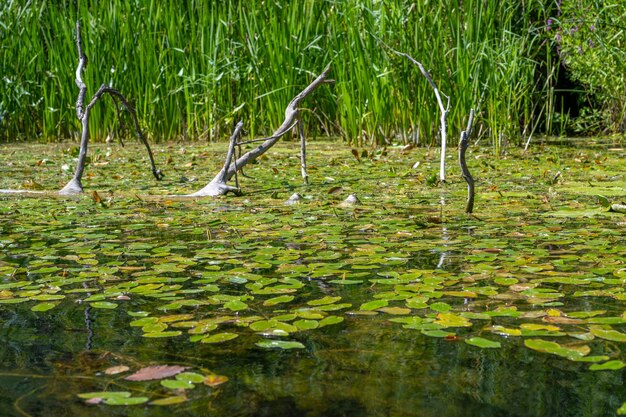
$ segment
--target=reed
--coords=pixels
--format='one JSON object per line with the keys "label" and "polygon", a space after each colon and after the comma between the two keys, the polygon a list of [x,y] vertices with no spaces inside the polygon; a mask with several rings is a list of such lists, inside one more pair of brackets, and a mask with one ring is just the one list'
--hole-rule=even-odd
{"label": "reed", "polygon": [[[413,66],[385,50],[385,44],[421,60],[443,92],[451,97],[449,137],[457,139],[471,107],[476,108],[475,132],[480,132],[498,149],[506,140],[521,144],[530,126],[546,126],[552,115],[551,48],[542,29],[552,10],[540,0],[418,2],[406,0],[330,0],[276,1],[146,0],[91,2],[33,0],[29,2],[7,0],[0,7],[0,141],[27,140],[50,141],[76,136],[79,128],[74,115],[76,50],[73,30],[76,19],[81,19],[89,66],[85,76],[91,92],[103,83],[110,84],[133,100],[140,119],[153,140],[189,139],[216,140],[230,136],[234,124],[241,119],[252,136],[267,134],[282,121],[284,107],[291,97],[332,61],[335,87],[321,89],[308,101],[305,119],[312,133],[339,135],[353,145],[372,146],[401,142],[437,143],[438,111],[431,88]],[[108,106],[96,106],[91,117],[93,138],[100,141],[115,129],[115,115]]]}

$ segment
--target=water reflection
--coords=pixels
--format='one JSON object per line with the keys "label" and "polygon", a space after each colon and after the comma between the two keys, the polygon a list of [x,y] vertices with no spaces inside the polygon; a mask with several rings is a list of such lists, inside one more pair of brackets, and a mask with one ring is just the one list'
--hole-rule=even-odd
{"label": "water reflection", "polygon": [[[426,337],[413,330],[399,331],[378,317],[352,317],[342,326],[305,334],[299,339],[308,347],[301,351],[261,351],[253,346],[254,338],[245,338],[236,345],[213,347],[168,339],[157,343],[143,340],[125,326],[117,313],[107,311],[94,318],[95,351],[84,351],[86,331],[78,331],[83,318],[79,308],[66,315],[43,319],[27,314],[14,315],[3,312],[0,357],[3,365],[0,374],[0,411],[3,416],[23,415],[44,416],[162,416],[275,416],[279,417],[316,416],[601,416],[613,415],[625,394],[622,372],[581,372],[586,366],[522,348],[514,338],[497,350],[479,350],[462,342]],[[169,408],[146,406],[116,408],[111,406],[86,407],[74,395],[95,388],[96,372],[106,365],[109,355],[128,356],[157,363],[183,363],[190,366],[209,368],[230,377],[230,381],[218,390],[207,389],[187,403]]]}

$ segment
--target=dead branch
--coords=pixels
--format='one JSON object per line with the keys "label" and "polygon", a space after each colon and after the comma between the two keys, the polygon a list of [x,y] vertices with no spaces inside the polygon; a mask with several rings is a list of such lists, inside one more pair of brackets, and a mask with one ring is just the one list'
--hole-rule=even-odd
{"label": "dead branch", "polygon": [[[238,191],[239,189],[226,184],[236,173],[248,164],[255,160],[277,143],[280,138],[286,134],[298,124],[301,124],[299,104],[322,84],[335,82],[327,79],[331,69],[329,64],[320,75],[290,101],[285,110],[285,117],[283,122],[274,132],[271,136],[264,138],[262,143],[257,147],[249,151],[237,158],[234,164],[226,163],[220,172],[214,177],[212,181],[199,191],[188,195],[190,197],[216,196],[226,194],[230,191]],[[302,172],[303,178],[307,181],[305,160],[306,154],[303,131],[300,131],[301,143]],[[244,143],[251,143],[252,141],[236,142],[235,145],[240,145]],[[236,129],[233,138],[239,135]]]}
{"label": "dead branch", "polygon": [[308,179],[306,159],[306,141],[304,132],[304,128],[301,117],[298,122],[299,133],[301,141],[301,154],[300,152],[301,160],[301,174],[304,181],[308,186]]}
{"label": "dead branch", "polygon": [[[447,140],[447,129],[446,120],[450,107],[450,97],[440,92],[429,73],[425,69],[421,62],[418,61],[406,53],[397,51],[385,44],[392,52],[409,60],[418,67],[423,76],[426,78],[433,90],[440,110],[440,123],[441,145],[440,178],[441,183],[445,182],[445,163]],[[448,100],[445,108],[442,99],[442,95]]]}
{"label": "dead branch", "polygon": [[80,21],[76,22],[76,39],[79,58],[79,62],[76,71],[76,83],[79,89],[76,105],[76,114],[81,123],[82,130],[80,148],[77,166],[73,177],[64,188],[59,191],[59,194],[65,195],[82,193],[83,189],[81,181],[85,166],[89,139],[89,116],[91,110],[97,102],[106,94],[112,97],[115,103],[117,116],[120,117],[119,109],[117,100],[121,101],[124,106],[131,116],[134,123],[135,132],[140,140],[146,147],[150,161],[152,173],[157,180],[161,180],[163,176],[162,172],[156,168],[152,151],[148,143],[141,130],[135,109],[131,106],[125,96],[118,91],[103,84],[94,95],[86,107],[84,103],[87,90],[87,87],[82,78],[82,74],[87,66],[88,61],[82,47],[82,41],[80,33]]}
{"label": "dead branch", "polygon": [[467,166],[465,155],[469,142],[469,137],[471,133],[474,115],[474,110],[471,109],[466,130],[462,131],[459,144],[459,162],[462,172],[462,176],[468,185],[468,193],[466,207],[466,214],[472,214],[474,205],[475,189],[474,180]]}

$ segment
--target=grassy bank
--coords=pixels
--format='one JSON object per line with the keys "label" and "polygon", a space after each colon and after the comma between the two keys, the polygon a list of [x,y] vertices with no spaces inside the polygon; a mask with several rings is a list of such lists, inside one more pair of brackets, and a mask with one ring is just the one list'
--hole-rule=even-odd
{"label": "grassy bank", "polygon": [[[243,119],[252,136],[267,133],[281,123],[286,103],[331,61],[336,85],[322,88],[307,103],[308,128],[314,133],[338,134],[355,145],[370,145],[399,140],[433,144],[437,142],[438,110],[431,87],[413,65],[387,51],[382,42],[423,62],[442,92],[451,97],[450,134],[454,142],[471,107],[478,109],[478,132],[498,147],[506,139],[519,143],[536,127],[551,130],[553,69],[549,43],[544,39],[544,23],[551,13],[541,1],[486,2],[478,0],[431,2],[359,0],[247,1],[156,1],[58,2],[36,0],[26,3],[11,0],[0,5],[0,140],[50,140],[74,136],[78,128],[74,107],[77,91],[73,77],[78,58],[74,41],[75,19],[81,19],[86,53],[90,59],[85,78],[93,93],[102,82],[113,85],[135,101],[140,118],[154,140],[180,138],[215,140],[228,136],[235,120]],[[92,115],[92,134],[102,140],[115,126],[113,108],[99,104]]]}

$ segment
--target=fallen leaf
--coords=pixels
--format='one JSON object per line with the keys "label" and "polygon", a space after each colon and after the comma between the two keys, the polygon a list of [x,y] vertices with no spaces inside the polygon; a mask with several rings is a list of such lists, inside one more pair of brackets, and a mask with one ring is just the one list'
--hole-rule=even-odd
{"label": "fallen leaf", "polygon": [[156,380],[166,378],[175,375],[189,368],[187,367],[179,366],[161,365],[156,366],[151,366],[145,367],[134,373],[124,378],[125,380],[132,381],[141,381]]}
{"label": "fallen leaf", "polygon": [[211,387],[215,387],[224,383],[228,381],[228,377],[219,375],[209,375],[211,376],[207,376],[204,380],[204,384]]}
{"label": "fallen leaf", "polygon": [[104,372],[107,375],[113,375],[125,372],[129,370],[130,369],[128,366],[124,365],[117,365],[119,366],[114,366],[106,369]]}
{"label": "fallen leaf", "polygon": [[541,320],[549,323],[564,324],[579,324],[584,323],[584,320],[573,318],[566,317],[562,316],[546,316],[542,318],[543,319]]}
{"label": "fallen leaf", "polygon": [[91,398],[85,401],[86,404],[95,405],[102,403],[104,401],[103,398],[97,397],[93,397],[95,398]]}

